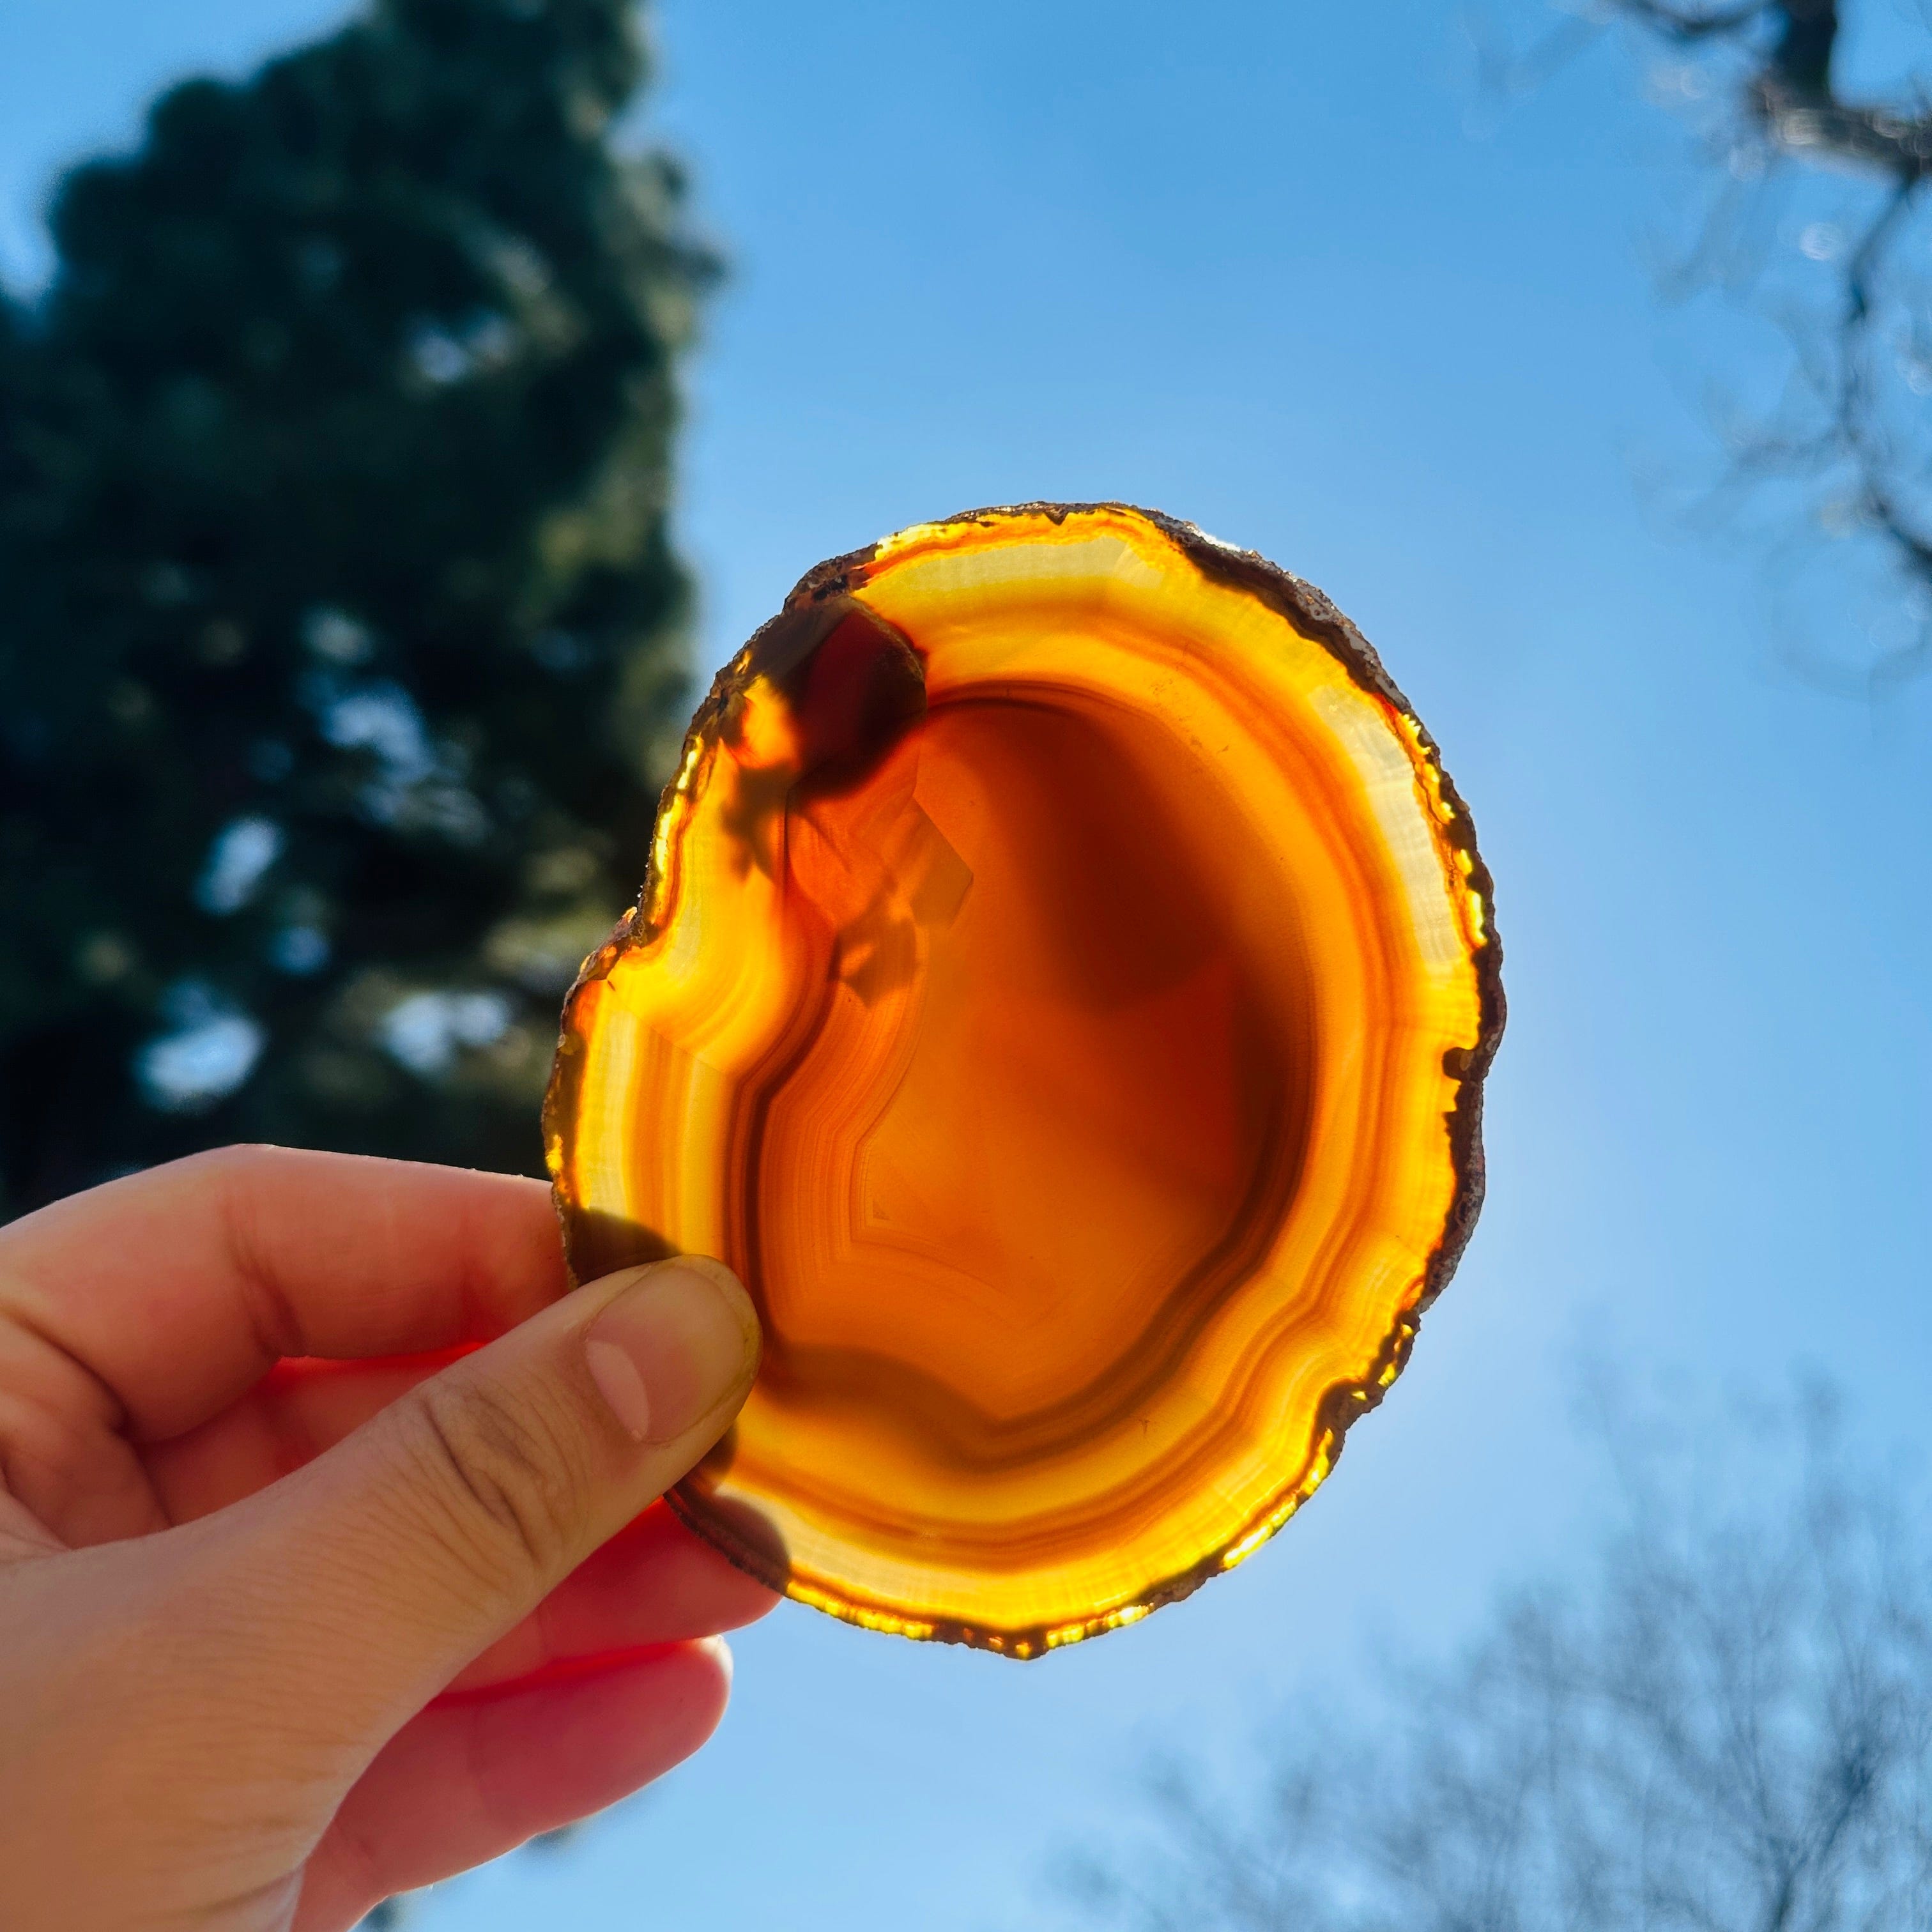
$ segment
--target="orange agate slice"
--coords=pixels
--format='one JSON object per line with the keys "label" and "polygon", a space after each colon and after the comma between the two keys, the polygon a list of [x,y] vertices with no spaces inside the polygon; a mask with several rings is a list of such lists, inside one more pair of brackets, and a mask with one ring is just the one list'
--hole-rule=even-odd
{"label": "orange agate slice", "polygon": [[571,993],[546,1115],[548,1154],[576,1275],[677,1250],[720,1256],[744,1278],[765,1323],[763,1368],[735,1428],[672,1499],[689,1523],[768,1585],[861,1624],[1025,1656],[1137,1619],[1254,1550],[1321,1483],[1352,1420],[1381,1400],[1468,1236],[1480,1197],[1480,1084],[1502,1023],[1489,877],[1433,743],[1360,635],[1310,585],[1169,518],[1124,506],[1028,505],[919,526],[815,569],[716,681],[664,800],[643,898]]}

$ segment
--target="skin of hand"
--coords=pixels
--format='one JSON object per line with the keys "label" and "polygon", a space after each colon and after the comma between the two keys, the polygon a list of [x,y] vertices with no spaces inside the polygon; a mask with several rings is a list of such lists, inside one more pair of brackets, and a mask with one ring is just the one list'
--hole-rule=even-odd
{"label": "skin of hand", "polygon": [[760,1343],[750,1301],[721,1264],[680,1258],[568,1289],[548,1190],[534,1180],[347,1156],[249,1148],[196,1157],[76,1196],[0,1228],[0,1920],[10,1932],[149,1932],[150,1928],[339,1932],[385,1896],[453,1874],[628,1794],[701,1745],[724,1710],[730,1658],[717,1634],[761,1615],[774,1599],[684,1529],[657,1500],[724,1432],[752,1383]]}

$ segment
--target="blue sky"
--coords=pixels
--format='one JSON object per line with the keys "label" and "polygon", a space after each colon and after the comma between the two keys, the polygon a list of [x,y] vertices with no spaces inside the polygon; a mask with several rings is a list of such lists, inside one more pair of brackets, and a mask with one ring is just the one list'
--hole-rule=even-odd
{"label": "blue sky", "polygon": [[[1680,142],[1613,53],[1586,59],[1474,136],[1449,8],[1415,0],[1322,8],[1268,0],[982,0],[975,7],[668,0],[658,19],[664,74],[646,124],[691,164],[700,218],[735,264],[693,370],[682,527],[702,578],[706,658],[735,646],[811,562],[908,522],[988,501],[1115,496],[1160,506],[1267,553],[1324,586],[1373,638],[1443,745],[1496,872],[1512,1019],[1490,1091],[1490,1204],[1458,1280],[1426,1323],[1412,1369],[1304,1516],[1243,1569],[1147,1623],[1031,1666],[858,1634],[790,1605],[740,1640],[736,1705],[705,1756],[556,1857],[527,1855],[441,1889],[424,1924],[706,1932],[918,1927],[949,1932],[1047,1924],[1042,1876],[1054,1852],[1132,1801],[1135,1766],[1168,1747],[1232,1766],[1282,1700],[1310,1685],[1346,1693],[1384,1650],[1451,1644],[1504,1584],[1569,1560],[1604,1498],[1570,1414],[1580,1363],[1669,1374],[1693,1403],[1815,1364],[1844,1381],[1871,1440],[1929,1445],[1923,1213],[1932,1160],[1931,697],[1922,688],[1875,710],[1780,671],[1759,550],[1685,538],[1639,482],[1652,458],[1698,450],[1697,385],[1756,350],[1744,322],[1660,308],[1640,240],[1684,187]],[[134,137],[144,95],[192,66],[231,70],[345,10],[316,0],[8,0],[0,12],[0,262],[30,279],[45,262],[34,211],[62,160]]]}

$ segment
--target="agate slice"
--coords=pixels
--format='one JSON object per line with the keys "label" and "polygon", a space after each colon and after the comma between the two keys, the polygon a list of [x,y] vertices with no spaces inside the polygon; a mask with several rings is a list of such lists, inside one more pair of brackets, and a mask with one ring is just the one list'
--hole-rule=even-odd
{"label": "agate slice", "polygon": [[815,569],[722,674],[694,720],[659,818],[643,898],[572,990],[546,1113],[548,1154],[576,1276],[677,1250],[720,1256],[746,1281],[766,1324],[761,1373],[734,1430],[673,1498],[680,1514],[742,1568],[796,1598],[866,1626],[1025,1656],[1132,1621],[1252,1552],[1322,1482],[1352,1420],[1382,1399],[1470,1232],[1480,1195],[1480,1088],[1503,1012],[1488,874],[1434,745],[1362,637],[1310,586],[1168,518],[1120,506],[1031,505],[921,526]]}

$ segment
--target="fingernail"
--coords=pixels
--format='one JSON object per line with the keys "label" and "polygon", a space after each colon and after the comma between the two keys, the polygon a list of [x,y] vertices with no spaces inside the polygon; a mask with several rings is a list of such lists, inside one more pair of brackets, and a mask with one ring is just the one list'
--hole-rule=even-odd
{"label": "fingernail", "polygon": [[756,1319],[736,1280],[720,1263],[670,1262],[649,1270],[600,1313],[585,1334],[585,1352],[590,1376],[621,1425],[639,1443],[662,1443],[683,1434],[748,1380],[757,1352]]}

